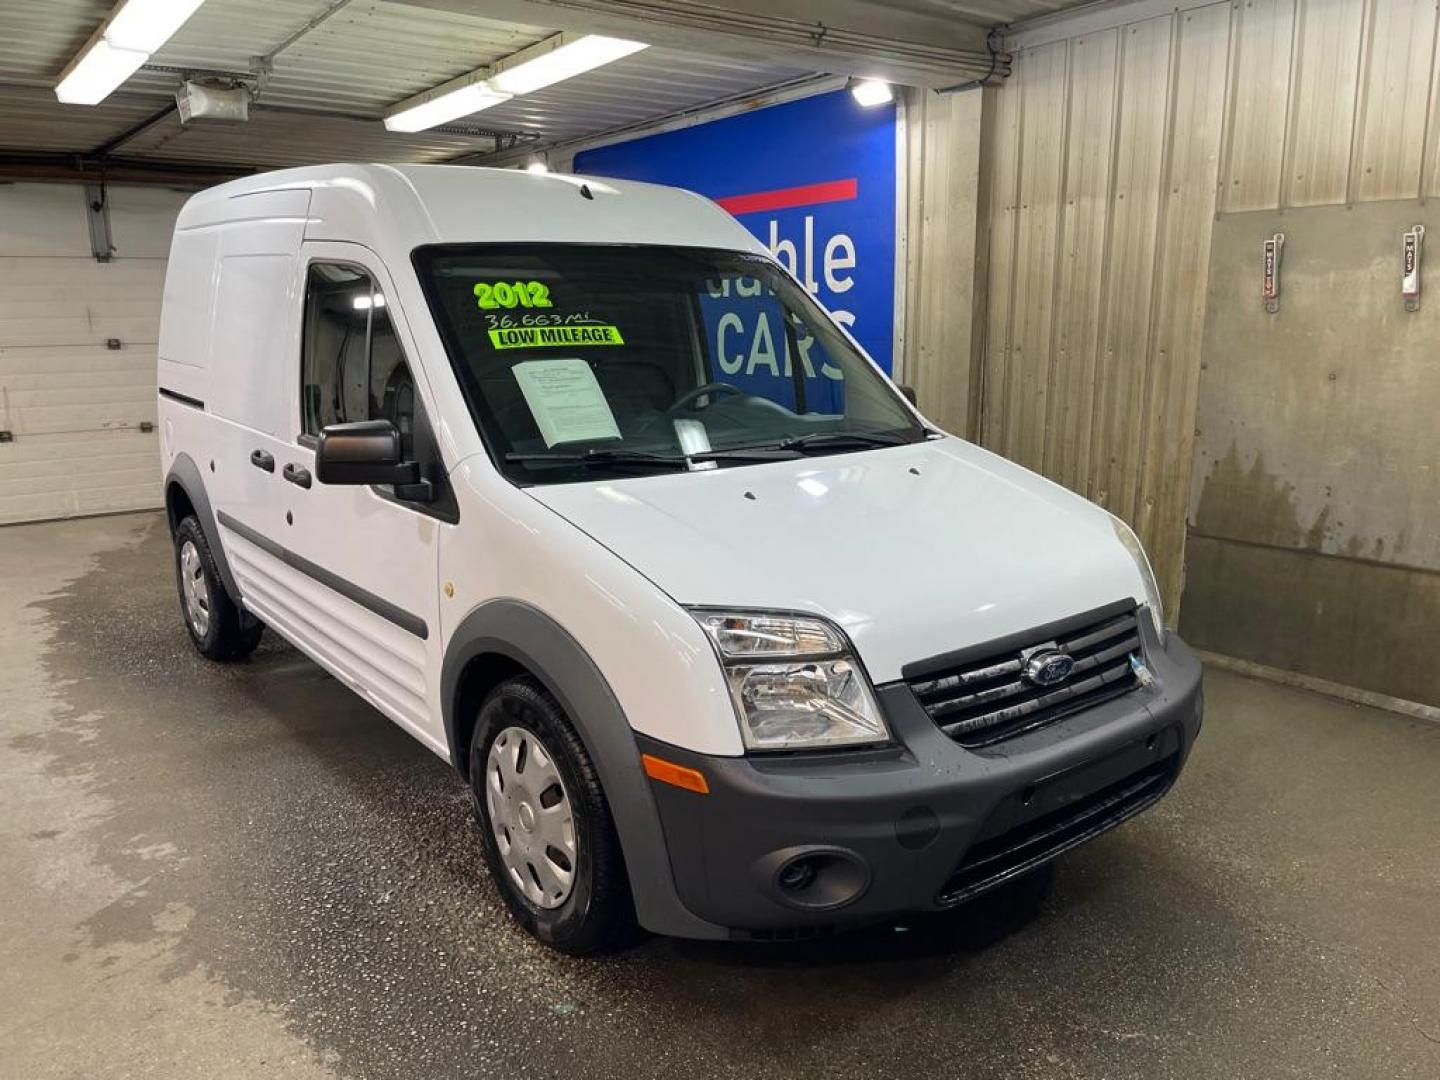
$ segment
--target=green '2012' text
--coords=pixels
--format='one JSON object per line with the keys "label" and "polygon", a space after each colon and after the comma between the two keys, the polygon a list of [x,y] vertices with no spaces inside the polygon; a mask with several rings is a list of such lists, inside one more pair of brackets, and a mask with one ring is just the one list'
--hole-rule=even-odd
{"label": "green '2012' text", "polygon": [[538,280],[489,283],[476,283],[473,288],[478,307],[485,310],[524,308],[549,308],[553,306],[548,285]]}

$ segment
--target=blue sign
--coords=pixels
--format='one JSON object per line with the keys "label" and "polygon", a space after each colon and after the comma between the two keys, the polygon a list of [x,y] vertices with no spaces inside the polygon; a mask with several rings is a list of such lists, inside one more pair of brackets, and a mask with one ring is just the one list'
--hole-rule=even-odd
{"label": "blue sign", "polygon": [[758,277],[730,275],[707,280],[699,305],[714,379],[803,413],[844,415],[843,369],[831,363],[823,346],[798,313],[789,313],[776,295]]}
{"label": "blue sign", "polygon": [[[885,371],[891,371],[894,323],[896,184],[896,106],[863,108],[842,90],[682,129],[582,152],[575,157],[575,172],[679,186],[708,196],[737,217],[852,334]],[[777,299],[754,278],[732,277],[709,283],[701,307],[717,378],[791,407],[803,393],[805,411],[842,411],[843,393],[839,372],[804,326],[786,319]],[[798,363],[804,380],[793,378]]]}

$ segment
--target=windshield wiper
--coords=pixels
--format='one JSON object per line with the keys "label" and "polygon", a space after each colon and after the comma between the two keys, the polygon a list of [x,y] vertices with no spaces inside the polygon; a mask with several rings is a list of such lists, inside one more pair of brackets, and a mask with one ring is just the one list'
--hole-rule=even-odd
{"label": "windshield wiper", "polygon": [[690,467],[686,457],[612,448],[593,448],[585,451],[554,451],[510,452],[505,455],[505,461],[516,463],[546,463],[569,464],[585,467],[596,466],[612,466],[683,470]]}
{"label": "windshield wiper", "polygon": [[689,455],[691,460],[699,462],[717,462],[730,461],[763,463],[772,461],[793,460],[802,453],[799,449],[773,444],[758,445],[703,451]]}
{"label": "windshield wiper", "polygon": [[789,437],[774,443],[736,449],[773,452],[820,453],[835,450],[841,450],[896,446],[909,444],[912,440],[902,435],[891,433],[874,433],[826,431]]}
{"label": "windshield wiper", "polygon": [[710,450],[687,455],[669,455],[643,451],[600,447],[582,451],[551,450],[507,453],[504,460],[513,463],[549,463],[574,465],[584,467],[627,467],[677,471],[694,468],[694,463],[721,462],[760,462],[788,460],[800,455],[907,444],[911,441],[903,436],[890,433],[816,432],[790,437],[771,443]]}

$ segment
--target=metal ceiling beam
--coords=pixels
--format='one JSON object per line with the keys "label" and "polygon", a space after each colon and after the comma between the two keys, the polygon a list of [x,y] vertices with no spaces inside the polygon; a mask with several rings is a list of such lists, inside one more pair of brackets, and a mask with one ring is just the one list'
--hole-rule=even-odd
{"label": "metal ceiling beam", "polygon": [[94,159],[103,159],[131,140],[167,118],[178,110],[176,103],[172,100],[162,108],[125,129],[90,151],[87,156]]}
{"label": "metal ceiling beam", "polygon": [[262,54],[253,58],[252,62],[258,70],[268,70],[276,57],[349,5],[353,0],[334,0],[331,4],[289,35],[278,44]]}
{"label": "metal ceiling beam", "polygon": [[572,31],[608,34],[693,53],[784,64],[829,73],[884,78],[899,84],[940,88],[987,76],[999,81],[1009,74],[1008,56],[997,62],[986,42],[988,26],[948,13],[929,14],[894,8],[878,0],[504,0],[396,0],[404,5]]}
{"label": "metal ceiling beam", "polygon": [[134,158],[113,158],[98,159],[85,155],[0,153],[0,181],[20,181],[149,185],[191,189],[199,189],[258,171],[254,166],[222,164],[198,164]]}

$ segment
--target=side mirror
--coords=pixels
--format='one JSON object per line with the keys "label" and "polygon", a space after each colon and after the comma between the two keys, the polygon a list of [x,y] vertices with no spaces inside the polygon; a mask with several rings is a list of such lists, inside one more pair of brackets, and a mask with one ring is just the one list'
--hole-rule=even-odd
{"label": "side mirror", "polygon": [[402,461],[402,445],[400,433],[393,423],[385,419],[329,425],[320,434],[315,459],[315,478],[322,483],[338,485],[395,485],[398,497],[415,498],[415,494],[403,494],[398,489],[423,484],[418,463]]}
{"label": "side mirror", "polygon": [[902,384],[897,387],[904,398],[913,406],[918,408],[918,401],[915,389],[911,386]]}

